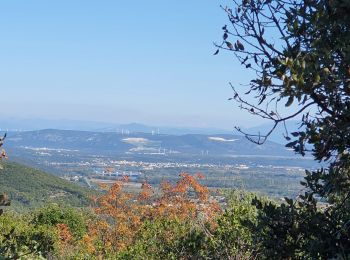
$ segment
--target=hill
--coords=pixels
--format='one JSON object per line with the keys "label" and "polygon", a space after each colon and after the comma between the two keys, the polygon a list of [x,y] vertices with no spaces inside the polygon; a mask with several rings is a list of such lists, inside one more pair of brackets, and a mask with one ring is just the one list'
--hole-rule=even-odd
{"label": "hill", "polygon": [[176,135],[137,133],[123,134],[115,132],[96,132],[48,129],[50,130],[29,131],[21,132],[9,132],[6,142],[6,147],[11,147],[30,149],[35,149],[44,152],[54,149],[59,149],[76,151],[80,153],[90,153],[103,155],[132,154],[155,155],[161,153],[197,156],[207,154],[214,156],[251,155],[276,156],[294,156],[293,152],[289,151],[282,145],[268,141],[262,146],[257,145],[249,141],[243,136],[225,134],[207,135],[196,134]]}
{"label": "hill", "polygon": [[4,192],[8,194],[11,200],[11,208],[17,210],[22,210],[25,208],[33,208],[44,205],[45,203],[52,202],[78,207],[89,205],[89,197],[92,191],[86,188],[77,185],[47,173],[12,162],[7,162],[3,164],[4,169],[0,171],[0,193]]}

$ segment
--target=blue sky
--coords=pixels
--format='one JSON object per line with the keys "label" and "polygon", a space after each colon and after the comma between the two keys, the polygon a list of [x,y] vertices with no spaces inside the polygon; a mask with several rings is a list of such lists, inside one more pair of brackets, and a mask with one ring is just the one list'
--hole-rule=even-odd
{"label": "blue sky", "polygon": [[239,110],[235,104],[227,100],[232,94],[228,84],[248,83],[249,75],[234,59],[231,53],[223,53],[214,57],[213,41],[220,41],[222,34],[221,27],[227,23],[227,18],[219,6],[228,4],[224,1],[173,1],[61,0],[57,1],[37,0],[8,0],[0,2],[0,51],[1,117],[72,119],[126,123],[135,122],[158,125],[209,127],[232,129],[234,125],[253,126],[262,123]]}

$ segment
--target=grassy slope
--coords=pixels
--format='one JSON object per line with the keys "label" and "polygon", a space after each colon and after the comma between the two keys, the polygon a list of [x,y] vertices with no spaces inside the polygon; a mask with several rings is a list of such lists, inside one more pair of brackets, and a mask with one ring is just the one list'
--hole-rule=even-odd
{"label": "grassy slope", "polygon": [[47,173],[12,162],[3,163],[4,169],[0,171],[0,193],[4,192],[8,194],[11,199],[11,208],[17,210],[38,207],[50,202],[69,205],[78,207],[89,205],[89,196],[95,192]]}

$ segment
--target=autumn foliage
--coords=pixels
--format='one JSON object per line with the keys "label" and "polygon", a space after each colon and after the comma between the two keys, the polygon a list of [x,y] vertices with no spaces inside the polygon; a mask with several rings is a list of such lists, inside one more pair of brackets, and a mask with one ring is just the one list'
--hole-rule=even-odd
{"label": "autumn foliage", "polygon": [[199,174],[192,176],[186,173],[182,173],[179,181],[174,184],[165,181],[160,185],[159,189],[155,189],[147,183],[143,183],[141,191],[136,194],[125,191],[124,184],[129,181],[127,178],[116,182],[111,186],[105,195],[94,199],[95,207],[95,213],[99,216],[97,220],[89,223],[89,230],[87,235],[83,238],[87,251],[91,254],[101,257],[108,254],[115,254],[133,244],[142,226],[149,221],[159,220],[172,221],[190,221],[193,225],[197,225],[209,228],[215,225],[214,219],[221,210],[219,205],[210,195],[208,188],[201,185],[197,180],[203,177]]}
{"label": "autumn foliage", "polygon": [[203,177],[198,174],[193,176],[183,172],[177,182],[173,183],[165,181],[157,187],[153,187],[147,183],[143,183],[141,191],[132,193],[129,189],[128,179],[118,181],[110,187],[106,187],[106,192],[100,196],[94,198],[92,207],[81,209],[52,204],[38,210],[21,215],[14,215],[8,212],[0,216],[0,256],[5,256],[9,259],[18,259],[20,255],[28,257],[23,259],[168,259],[251,259],[260,254],[260,245],[255,241],[260,232],[254,233],[258,225],[258,211],[251,203],[255,195],[244,193],[240,191],[222,192],[220,196],[220,206],[215,199],[217,194],[200,184],[199,179]]}
{"label": "autumn foliage", "polygon": [[72,240],[72,236],[68,226],[65,224],[61,224],[61,223],[56,225],[59,232],[59,237],[62,243],[66,243]]}

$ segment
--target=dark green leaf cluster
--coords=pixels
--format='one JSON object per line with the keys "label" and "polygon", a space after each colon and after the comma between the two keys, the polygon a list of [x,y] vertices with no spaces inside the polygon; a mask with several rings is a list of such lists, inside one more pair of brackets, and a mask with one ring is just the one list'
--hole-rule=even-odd
{"label": "dark green leaf cluster", "polygon": [[72,208],[59,206],[58,204],[51,204],[39,209],[32,214],[32,218],[31,223],[38,226],[46,225],[49,226],[55,226],[58,224],[66,224],[72,233],[76,240],[81,239],[87,230],[87,214],[80,210]]}
{"label": "dark green leaf cluster", "polygon": [[0,259],[30,259],[42,257],[48,257],[56,248],[56,243],[59,239],[56,231],[54,227],[31,224],[26,216],[19,216],[12,213],[6,213],[0,217]]}

